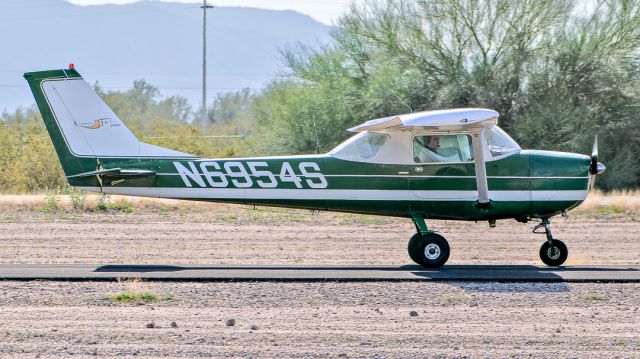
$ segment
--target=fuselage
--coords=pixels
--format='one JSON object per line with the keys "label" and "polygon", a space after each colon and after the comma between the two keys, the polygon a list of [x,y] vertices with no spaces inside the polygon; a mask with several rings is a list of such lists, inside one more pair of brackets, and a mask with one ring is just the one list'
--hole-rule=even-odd
{"label": "fuselage", "polygon": [[590,167],[597,163],[586,156],[559,152],[521,150],[519,145],[497,126],[498,112],[486,109],[457,109],[419,112],[371,120],[348,130],[358,133],[326,155],[277,157],[208,159],[141,142],[106,104],[74,68],[25,74],[70,185],[88,190],[105,193],[301,208],[418,218],[472,220],[547,218],[578,205],[587,197]]}
{"label": "fuselage", "polygon": [[414,211],[432,219],[481,220],[511,218],[549,217],[577,206],[586,198],[589,186],[588,172],[590,160],[588,156],[559,152],[524,150],[510,156],[486,163],[487,176],[491,203],[488,207],[478,205],[474,163],[447,164],[422,164],[419,174],[413,164],[386,164],[354,162],[329,155],[224,159],[101,159],[102,166],[109,168],[124,168],[153,171],[156,175],[113,179],[102,178],[102,188],[95,177],[69,178],[71,184],[88,190],[116,194],[287,207],[407,217]]}
{"label": "fuselage", "polygon": [[524,150],[507,134],[497,126],[499,114],[494,110],[469,108],[415,112],[370,120],[348,130],[356,134],[325,155],[277,157],[205,159],[171,149],[142,142],[126,126],[74,68],[25,74],[70,185],[100,193],[299,208],[404,217],[412,218],[417,233],[409,239],[408,252],[413,261],[427,268],[441,267],[449,257],[449,246],[446,239],[428,228],[425,219],[486,220],[513,218],[523,222],[533,218],[542,219],[537,229],[543,228],[547,239],[539,251],[543,263],[555,266],[563,264],[569,254],[565,245],[551,236],[549,218],[579,205],[586,197],[593,177],[605,170],[603,165],[597,162],[597,140],[591,157],[559,152]]}

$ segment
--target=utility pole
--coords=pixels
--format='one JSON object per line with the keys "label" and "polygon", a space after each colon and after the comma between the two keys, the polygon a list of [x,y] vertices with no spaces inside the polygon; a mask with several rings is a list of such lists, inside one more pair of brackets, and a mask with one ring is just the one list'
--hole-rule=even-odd
{"label": "utility pole", "polygon": [[207,107],[206,100],[207,102],[206,89],[206,53],[207,55],[206,46],[206,33],[207,27],[206,23],[207,15],[207,10],[215,7],[207,4],[207,0],[203,0],[203,6],[200,7],[203,9],[203,67],[202,90],[202,126],[204,127],[207,123]]}

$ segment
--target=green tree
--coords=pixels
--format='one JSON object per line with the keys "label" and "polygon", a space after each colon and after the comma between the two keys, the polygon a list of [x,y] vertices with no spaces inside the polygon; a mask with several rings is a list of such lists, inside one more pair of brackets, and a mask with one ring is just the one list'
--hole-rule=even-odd
{"label": "green tree", "polygon": [[256,102],[256,114],[263,129],[257,150],[269,149],[276,153],[285,152],[310,153],[315,147],[315,129],[325,149],[344,137],[343,129],[370,119],[406,112],[457,107],[488,107],[499,111],[501,125],[526,147],[589,153],[596,133],[600,136],[601,158],[609,170],[598,181],[603,189],[640,186],[640,159],[633,157],[640,149],[639,125],[634,116],[640,103],[637,51],[640,46],[640,0],[597,1],[588,3],[565,0],[514,1],[500,0],[382,0],[356,3],[338,22],[334,36],[336,45],[315,50],[300,45],[283,50],[283,57],[291,72],[291,79],[272,84]]}
{"label": "green tree", "polygon": [[[205,157],[221,157],[234,156],[244,151],[244,143],[240,140],[211,140],[203,137],[206,133],[191,123],[191,112],[186,99],[179,97],[162,97],[158,89],[142,80],[135,82],[132,88],[126,91],[106,91],[96,85],[97,91],[113,110],[142,141]],[[0,193],[16,193],[37,192],[55,188],[63,188],[67,186],[67,182],[56,154],[39,112],[34,108],[20,109],[12,113],[3,113],[0,122]]]}
{"label": "green tree", "polygon": [[219,94],[216,97],[212,105],[208,110],[207,117],[210,123],[227,123],[236,120],[244,120],[249,119],[252,104],[255,97],[255,93],[250,88],[246,88],[238,91]]}
{"label": "green tree", "polygon": [[234,156],[241,152],[244,145],[241,141],[234,141],[212,140],[205,137],[208,133],[192,121],[194,115],[186,99],[178,96],[162,97],[159,90],[154,86],[143,80],[136,80],[131,89],[124,91],[104,91],[97,83],[95,88],[104,100],[127,125],[142,141],[200,156],[207,157]]}
{"label": "green tree", "polygon": [[0,122],[0,175],[0,192],[7,193],[19,193],[43,191],[47,189],[60,188],[66,186],[66,179],[59,163],[49,136],[46,131],[39,113],[33,109],[18,109],[12,114],[4,113]]}

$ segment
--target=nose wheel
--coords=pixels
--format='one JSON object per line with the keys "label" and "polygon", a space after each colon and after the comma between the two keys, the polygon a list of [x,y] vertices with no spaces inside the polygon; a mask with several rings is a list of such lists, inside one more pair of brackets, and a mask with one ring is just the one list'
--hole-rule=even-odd
{"label": "nose wheel", "polygon": [[542,262],[549,266],[561,266],[566,260],[568,256],[568,249],[564,242],[553,238],[551,232],[549,219],[542,219],[541,223],[534,228],[533,233],[541,234],[545,234],[548,240],[542,244],[539,254]]}

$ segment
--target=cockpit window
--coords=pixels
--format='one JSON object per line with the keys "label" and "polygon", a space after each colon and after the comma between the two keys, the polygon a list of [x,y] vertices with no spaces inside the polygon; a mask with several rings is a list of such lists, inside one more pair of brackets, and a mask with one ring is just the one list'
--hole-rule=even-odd
{"label": "cockpit window", "polygon": [[371,159],[375,157],[389,137],[389,135],[385,134],[369,132],[363,132],[349,139],[337,147],[332,152],[332,154],[338,157],[346,157],[356,159]]}
{"label": "cockpit window", "polygon": [[505,132],[495,125],[488,133],[487,140],[490,151],[493,157],[499,157],[517,151],[521,149],[519,145]]}
{"label": "cockpit window", "polygon": [[468,162],[473,161],[473,150],[471,142],[471,136],[466,134],[448,135],[435,135],[414,136],[413,143],[413,156],[416,163]]}

